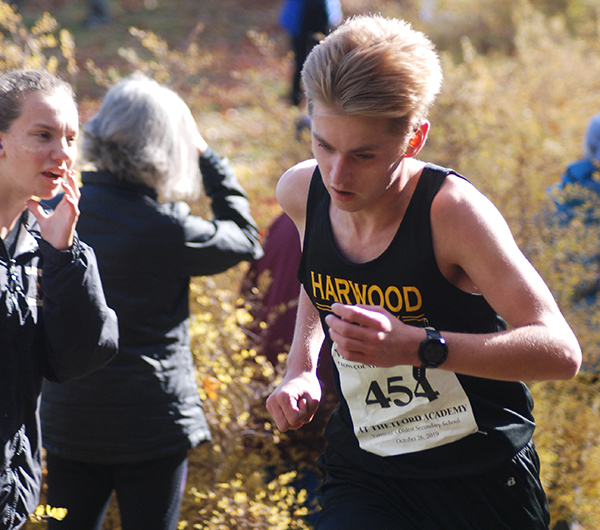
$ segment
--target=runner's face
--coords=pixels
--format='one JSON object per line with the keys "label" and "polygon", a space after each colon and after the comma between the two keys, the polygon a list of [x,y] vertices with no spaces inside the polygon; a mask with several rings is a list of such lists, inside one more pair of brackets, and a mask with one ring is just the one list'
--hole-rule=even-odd
{"label": "runner's face", "polygon": [[319,103],[315,103],[312,118],[312,136],[313,152],[318,164],[326,187],[335,206],[345,211],[354,212],[375,207],[389,194],[395,192],[399,174],[400,164],[404,156],[404,143],[402,138],[391,135],[388,119],[345,115],[337,113]]}
{"label": "runner's face", "polygon": [[2,188],[16,198],[23,199],[35,196],[45,199],[53,198],[60,188],[61,179],[74,164],[77,154],[76,138],[78,129],[78,111],[72,98],[63,88],[50,93],[36,92],[28,94],[22,104],[21,114],[11,125],[8,131],[0,133],[2,144],[0,151],[0,175]]}

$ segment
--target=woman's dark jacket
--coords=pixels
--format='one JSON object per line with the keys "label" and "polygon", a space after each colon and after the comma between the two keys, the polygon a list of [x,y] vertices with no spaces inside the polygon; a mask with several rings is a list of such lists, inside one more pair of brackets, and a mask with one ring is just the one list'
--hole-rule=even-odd
{"label": "woman's dark jacket", "polygon": [[209,429],[200,402],[190,349],[188,296],[191,276],[210,275],[224,271],[242,261],[261,257],[262,250],[258,242],[258,229],[251,216],[248,200],[228,162],[209,149],[199,158],[205,193],[211,199],[214,219],[209,221],[191,214],[189,206],[183,202],[159,204],[154,191],[144,186],[121,183],[115,175],[104,172],[84,172],[78,229],[81,237],[95,249],[107,299],[119,317],[120,341],[119,354],[103,369],[83,379],[64,385],[47,384],[44,388],[42,402],[44,445],[50,452],[66,459],[104,464],[138,462],[163,457],[210,439]]}
{"label": "woman's dark jacket", "polygon": [[15,246],[10,255],[4,242],[0,240],[0,433],[2,446],[0,476],[0,529],[20,528],[37,506],[41,481],[41,454],[39,401],[43,378],[59,383],[83,376],[103,366],[117,352],[118,330],[116,315],[106,304],[94,252],[76,237],[71,250],[59,251],[43,240],[36,219],[26,210],[21,217]]}

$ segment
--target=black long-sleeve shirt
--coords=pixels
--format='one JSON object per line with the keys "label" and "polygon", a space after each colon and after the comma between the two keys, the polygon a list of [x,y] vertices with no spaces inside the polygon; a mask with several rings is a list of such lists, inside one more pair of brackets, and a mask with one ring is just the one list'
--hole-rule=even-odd
{"label": "black long-sleeve shirt", "polygon": [[199,158],[205,193],[210,198],[214,219],[208,220],[192,215],[186,202],[157,203],[156,193],[146,186],[125,184],[114,175],[104,172],[84,173],[78,230],[81,237],[95,249],[107,298],[119,317],[120,341],[119,355],[103,369],[81,380],[64,385],[46,384],[43,394],[42,413],[45,448],[66,459],[111,464],[148,460],[165,456],[209,439],[210,433],[200,404],[190,349],[189,328],[189,285],[191,276],[210,275],[224,271],[242,261],[262,256],[257,226],[251,216],[248,200],[228,162],[209,149]]}
{"label": "black long-sleeve shirt", "polygon": [[39,401],[43,378],[63,382],[85,375],[103,366],[117,352],[118,332],[116,315],[106,304],[94,252],[76,237],[72,249],[59,251],[41,239],[36,219],[26,210],[21,218],[14,250],[9,253],[4,243],[0,243],[0,444],[0,528],[12,529],[20,527],[37,505],[41,482],[41,449],[39,421]]}

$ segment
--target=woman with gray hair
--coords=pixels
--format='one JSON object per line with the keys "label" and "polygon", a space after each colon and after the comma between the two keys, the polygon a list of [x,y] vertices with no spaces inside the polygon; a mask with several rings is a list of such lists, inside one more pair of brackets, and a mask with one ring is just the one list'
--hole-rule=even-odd
{"label": "woman with gray hair", "polygon": [[[97,115],[84,126],[84,157],[96,166],[96,171],[82,172],[79,231],[96,250],[107,299],[120,318],[121,345],[116,359],[99,372],[61,388],[51,383],[44,387],[42,408],[44,440],[48,461],[48,503],[69,510],[63,521],[50,521],[48,529],[100,529],[112,492],[116,492],[123,529],[165,530],[177,528],[189,449],[211,438],[198,395],[190,347],[188,301],[190,277],[220,273],[241,262],[262,256],[257,227],[250,213],[249,202],[227,160],[218,156],[204,141],[188,107],[175,92],[147,78],[135,76],[118,83],[108,93]],[[189,205],[176,199],[197,197],[201,179],[215,218],[209,221],[191,214]]]}

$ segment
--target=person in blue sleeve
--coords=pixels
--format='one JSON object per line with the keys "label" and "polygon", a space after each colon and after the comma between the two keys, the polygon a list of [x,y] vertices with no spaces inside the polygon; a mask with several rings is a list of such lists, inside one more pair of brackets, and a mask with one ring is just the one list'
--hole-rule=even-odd
{"label": "person in blue sleeve", "polygon": [[[600,252],[598,252],[597,243],[589,247],[582,245],[576,234],[581,225],[590,236],[600,227],[600,113],[596,113],[589,119],[583,140],[583,155],[578,159],[568,164],[559,182],[552,185],[547,190],[555,206],[554,210],[544,213],[544,218],[550,227],[563,237],[567,245],[563,250],[563,254],[574,262],[583,264],[587,272],[597,270],[600,263]],[[576,311],[586,315],[590,329],[594,327],[593,318],[600,291],[600,278],[596,275],[585,275],[575,287],[570,297]],[[584,360],[582,371],[598,373],[600,369],[600,360],[596,354]]]}
{"label": "person in blue sleeve", "polygon": [[550,187],[549,192],[555,203],[557,211],[555,217],[561,225],[567,224],[575,217],[581,217],[586,224],[599,224],[600,216],[597,205],[600,194],[600,113],[596,113],[589,121],[583,141],[583,157],[569,164],[559,182]]}
{"label": "person in blue sleeve", "polygon": [[313,47],[318,43],[319,35],[325,35],[342,20],[342,8],[339,0],[285,0],[281,7],[279,18],[279,24],[290,34],[291,44],[294,55],[294,66],[290,98],[292,106],[298,106],[302,103],[303,93],[301,83],[301,71],[306,58]]}
{"label": "person in blue sleeve", "polygon": [[[190,277],[220,273],[243,261],[261,257],[258,228],[251,215],[249,201],[227,159],[220,157],[204,140],[188,107],[175,92],[146,77],[135,75],[110,88],[97,114],[84,126],[83,155],[97,170],[82,173],[79,233],[96,251],[107,298],[119,317],[120,349],[114,360],[97,373],[64,386],[47,384],[43,390],[42,417],[48,468],[48,503],[69,509],[63,521],[49,521],[48,529],[100,529],[112,492],[116,492],[123,530],[161,530],[176,529],[185,480],[188,449],[210,439],[209,428],[201,406],[190,347],[188,302]],[[193,215],[188,204],[180,199],[197,197],[201,185],[211,202],[212,220]]]}
{"label": "person in blue sleeve", "polygon": [[[116,354],[118,340],[117,316],[106,304],[94,253],[78,236],[75,229],[79,213],[78,204],[80,196],[73,167],[77,156],[78,112],[73,91],[69,84],[44,70],[13,70],[0,77],[0,429],[1,452],[0,461],[0,528],[7,530],[20,529],[37,506],[42,478],[39,401],[43,378],[60,383],[83,376],[101,367]],[[52,199],[62,188],[65,194],[52,212],[33,199]]]}

